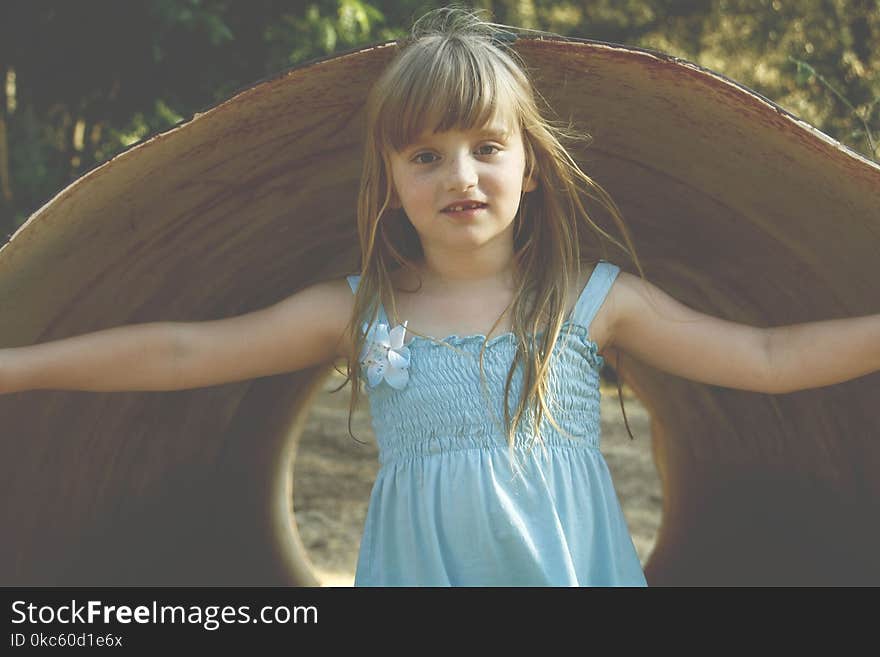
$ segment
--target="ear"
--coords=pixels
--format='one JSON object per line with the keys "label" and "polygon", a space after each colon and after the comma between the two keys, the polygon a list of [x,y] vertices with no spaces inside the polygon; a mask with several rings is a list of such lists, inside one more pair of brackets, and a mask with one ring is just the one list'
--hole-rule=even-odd
{"label": "ear", "polygon": [[529,192],[533,191],[538,188],[538,183],[536,178],[533,174],[532,176],[525,176],[523,180],[523,186],[522,188],[523,192]]}

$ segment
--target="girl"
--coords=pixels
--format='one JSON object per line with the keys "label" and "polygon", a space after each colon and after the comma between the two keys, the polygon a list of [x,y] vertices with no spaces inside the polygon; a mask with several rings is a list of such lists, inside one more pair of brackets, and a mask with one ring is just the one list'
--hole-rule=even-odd
{"label": "girl", "polygon": [[[627,352],[660,369],[696,381],[745,390],[781,393],[842,382],[880,369],[880,315],[765,329],[738,324],[694,312],[646,281],[621,215],[608,195],[577,167],[560,140],[576,137],[542,117],[530,82],[509,44],[511,35],[465,11],[441,8],[416,22],[411,36],[371,91],[366,108],[367,132],[358,217],[363,267],[359,275],[314,285],[267,309],[215,322],[138,324],[28,347],[0,350],[0,392],[56,388],[92,391],[185,389],[283,373],[346,357],[354,409],[361,382],[367,386],[382,465],[372,491],[355,585],[594,585],[645,586],[646,582],[599,447],[599,375],[608,353]],[[592,222],[580,196],[601,202],[622,232],[625,246]],[[608,241],[630,254],[641,276],[633,276],[606,259],[586,255]]]}

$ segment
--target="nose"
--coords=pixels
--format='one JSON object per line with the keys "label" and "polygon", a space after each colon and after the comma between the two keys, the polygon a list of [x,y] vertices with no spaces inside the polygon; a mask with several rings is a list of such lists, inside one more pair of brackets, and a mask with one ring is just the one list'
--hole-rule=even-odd
{"label": "nose", "polygon": [[475,164],[469,152],[466,152],[449,158],[449,168],[447,176],[448,180],[448,186],[450,190],[467,189],[475,185],[478,177]]}

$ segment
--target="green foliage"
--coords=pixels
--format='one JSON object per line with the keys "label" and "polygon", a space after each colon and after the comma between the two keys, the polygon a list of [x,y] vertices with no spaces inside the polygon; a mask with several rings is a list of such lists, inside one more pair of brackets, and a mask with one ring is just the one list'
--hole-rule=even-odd
{"label": "green foliage", "polygon": [[860,107],[856,107],[823,76],[807,63],[803,61],[790,56],[789,60],[795,64],[797,68],[796,84],[802,87],[806,87],[814,81],[818,81],[834,95],[850,112],[850,119],[861,124],[846,135],[849,140],[865,139],[865,144],[864,152],[877,161],[879,145],[875,133],[871,130],[870,123],[874,118],[875,110],[880,104],[880,96],[876,96],[868,103]]}
{"label": "green foliage", "polygon": [[[314,58],[403,35],[414,18],[442,3],[419,0],[147,0],[132,3],[118,0],[3,0],[0,4],[0,82],[0,129],[6,129],[8,149],[0,151],[0,229],[8,235],[64,185],[137,141],[168,128],[258,80]],[[497,21],[528,28],[661,50],[711,68],[753,89],[869,158],[878,159],[877,131],[880,124],[880,50],[880,0],[618,0],[486,0],[475,4],[492,10]]]}

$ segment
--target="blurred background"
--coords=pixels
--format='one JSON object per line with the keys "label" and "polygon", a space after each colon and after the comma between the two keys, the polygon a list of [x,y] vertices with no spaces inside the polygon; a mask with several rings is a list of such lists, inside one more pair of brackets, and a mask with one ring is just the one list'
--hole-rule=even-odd
{"label": "blurred background", "polygon": [[[404,36],[413,19],[442,3],[399,0],[0,0],[0,230],[4,243],[28,217],[72,181],[136,143],[168,129],[265,78],[310,60]],[[492,0],[468,5],[490,10],[497,22],[562,34],[659,50],[704,66],[747,86],[866,157],[877,162],[880,125],[880,0]],[[353,419],[358,444],[347,434],[348,388],[330,395],[343,379],[332,373],[314,408],[297,457],[293,509],[302,537],[322,581],[329,585],[351,585],[370,491],[377,467],[375,443],[366,406]],[[624,384],[625,422],[612,369],[602,373],[602,445],[642,563],[650,555],[662,513],[662,493],[651,455],[650,416]]]}

